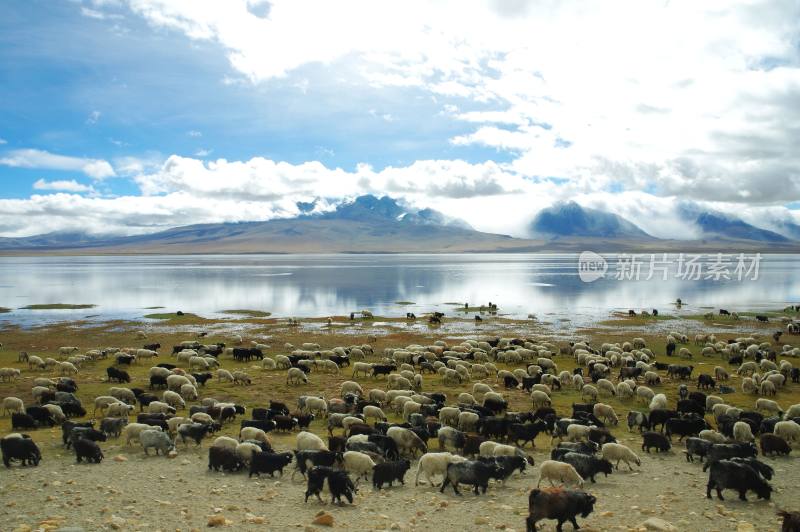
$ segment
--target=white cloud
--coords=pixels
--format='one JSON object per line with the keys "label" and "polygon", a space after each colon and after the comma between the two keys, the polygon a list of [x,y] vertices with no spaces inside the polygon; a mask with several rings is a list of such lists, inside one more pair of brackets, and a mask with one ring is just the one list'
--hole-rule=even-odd
{"label": "white cloud", "polygon": [[81,192],[94,192],[94,188],[89,185],[85,185],[80,183],[75,180],[60,180],[48,181],[44,179],[40,179],[33,183],[33,188],[36,190],[46,190],[70,192],[80,193]]}
{"label": "white cloud", "polygon": [[0,145],[2,145],[7,144],[7,140],[6,140],[2,138],[0,138]]}
{"label": "white cloud", "polygon": [[197,157],[204,158],[210,155],[213,151],[212,149],[203,149],[201,148],[195,152],[195,156]]}
{"label": "white cloud", "polygon": [[191,137],[196,138],[202,137],[202,132],[195,130],[191,130],[187,132],[187,135]]}
{"label": "white cloud", "polygon": [[37,149],[22,149],[8,152],[0,160],[0,165],[15,167],[58,170],[79,171],[97,180],[115,176],[116,174],[113,168],[107,161],[100,159],[92,159],[60,155]]}
{"label": "white cloud", "polygon": [[102,20],[106,19],[106,15],[99,11],[83,6],[81,8],[81,14],[86,17],[95,19]]}
{"label": "white cloud", "polygon": [[230,1],[222,4],[160,0],[129,0],[130,9],[153,25],[182,32],[191,39],[214,41],[227,51],[232,68],[255,83],[287,76],[308,65],[330,66],[349,83],[375,87],[416,87],[442,99],[447,116],[476,128],[451,140],[458,147],[483,146],[513,153],[513,171],[526,176],[556,176],[574,180],[590,192],[617,183],[630,190],[648,189],[661,196],[685,195],[708,200],[768,204],[800,200],[800,132],[795,125],[800,119],[800,59],[796,45],[800,32],[800,7],[794,0],[744,0],[716,3],[646,0],[525,3],[521,1],[458,2],[453,0],[393,2],[302,0],[274,0],[266,17],[253,14],[246,0]]}
{"label": "white cloud", "polygon": [[93,110],[89,115],[86,120],[86,124],[92,125],[97,124],[101,116],[101,112],[96,110]]}

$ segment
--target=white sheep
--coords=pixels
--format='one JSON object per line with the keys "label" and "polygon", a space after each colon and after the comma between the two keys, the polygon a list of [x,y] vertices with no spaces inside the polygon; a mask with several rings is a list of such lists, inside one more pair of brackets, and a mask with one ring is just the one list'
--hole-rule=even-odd
{"label": "white sheep", "polygon": [[175,416],[177,417],[172,417],[167,420],[168,431],[172,434],[175,434],[179,426],[186,424],[191,424],[192,420],[190,418]]}
{"label": "white sheep", "polygon": [[542,480],[548,480],[553,487],[556,481],[562,485],[568,483],[575,484],[582,489],[584,480],[571,464],[551,460],[547,460],[541,463],[539,474],[540,473],[539,479],[537,487],[541,485]]}
{"label": "white sheep", "polygon": [[308,379],[305,373],[300,369],[296,367],[291,367],[287,372],[287,384],[297,384],[308,383]]}
{"label": "white sheep", "polygon": [[361,386],[357,382],[351,381],[344,381],[340,386],[340,393],[342,397],[349,393],[357,394],[360,398],[364,396],[364,392]]}
{"label": "white sheep", "polygon": [[717,444],[725,443],[727,441],[726,437],[722,434],[714,430],[707,429],[700,431],[699,436],[701,439]]}
{"label": "white sheep", "polygon": [[606,393],[612,396],[616,394],[615,388],[612,382],[606,379],[599,379],[596,384],[597,384],[598,391]]}
{"label": "white sheep", "polygon": [[48,412],[56,424],[61,424],[67,419],[62,409],[59,405],[51,404],[42,405]]}
{"label": "white sheep", "polygon": [[663,409],[667,409],[668,405],[667,399],[664,394],[656,394],[651,400],[649,406],[649,410]]}
{"label": "white sheep", "polygon": [[128,388],[120,387],[111,387],[109,390],[109,395],[116,398],[121,401],[127,404],[136,404],[136,397],[132,390]]}
{"label": "white sheep", "polygon": [[641,466],[641,462],[638,456],[629,448],[624,445],[617,443],[605,443],[601,448],[601,457],[615,464],[616,469],[618,470],[620,461],[624,462],[629,466],[630,470],[633,470],[631,463],[635,463],[637,466]]}
{"label": "white sheep", "polygon": [[126,404],[121,402],[109,404],[105,413],[106,417],[117,417],[126,418],[135,410],[135,406]]}
{"label": "white sheep", "polygon": [[628,383],[624,382],[618,382],[616,390],[617,396],[620,400],[632,398],[634,394],[633,390]]}
{"label": "white sheep", "polygon": [[217,378],[221,382],[233,382],[234,378],[230,371],[223,369],[218,369],[216,373]]}
{"label": "white sheep", "polygon": [[161,430],[160,427],[156,427],[144,424],[138,423],[130,423],[124,427],[124,433],[127,445],[130,445],[135,439],[137,442],[142,431],[147,430]]}
{"label": "white sheep", "polygon": [[733,437],[735,441],[740,442],[751,442],[756,441],[752,433],[750,425],[746,423],[741,421],[736,421],[733,427]]}
{"label": "white sheep", "polygon": [[197,400],[198,396],[197,389],[191,384],[183,384],[180,389],[180,395],[184,400],[193,401]]}
{"label": "white sheep", "polygon": [[78,370],[72,363],[68,362],[58,362],[56,368],[60,375],[64,375],[77,374]]}
{"label": "white sheep", "polygon": [[66,347],[67,346],[63,347],[59,347],[58,349],[59,355],[64,356],[66,357],[79,352],[79,348],[77,347],[72,346]]}
{"label": "white sheep", "polygon": [[776,435],[782,438],[788,442],[795,441],[800,439],[800,425],[793,421],[778,421],[775,425],[773,432]]}
{"label": "white sheep", "polygon": [[233,438],[226,436],[220,436],[215,439],[212,443],[212,447],[228,449],[232,451],[235,451],[240,442]]}
{"label": "white sheep", "polygon": [[157,367],[151,367],[148,371],[148,377],[157,377],[161,378],[166,379],[171,375],[170,370],[166,368],[155,366]]}
{"label": "white sheep", "polygon": [[28,365],[29,369],[37,368],[40,369],[45,369],[45,364],[43,360],[39,357],[31,354],[28,358]]}
{"label": "white sheep", "polygon": [[477,402],[473,395],[465,392],[463,392],[458,395],[457,402],[460,405],[468,405],[468,406],[477,404]]}
{"label": "white sheep", "polygon": [[544,392],[539,390],[535,390],[531,392],[531,396],[532,404],[534,409],[542,407],[546,407],[551,405],[551,400],[549,396]]}
{"label": "white sheep", "polygon": [[329,450],[323,441],[323,440],[311,432],[302,431],[297,434],[296,441],[297,450]]}
{"label": "white sheep", "polygon": [[214,419],[211,416],[204,412],[198,412],[194,414],[190,418],[193,423],[201,423],[207,425],[214,423]]}
{"label": "white sheep", "polygon": [[167,390],[163,392],[162,397],[162,401],[172,407],[176,409],[184,409],[186,405],[181,395],[175,392]]}
{"label": "white sheep", "polygon": [[326,415],[328,410],[327,406],[327,402],[323,399],[318,397],[307,397],[304,407],[304,412],[313,414],[316,416]]}
{"label": "white sheep", "polygon": [[602,403],[596,403],[593,408],[593,412],[594,416],[606,422],[614,425],[618,424],[619,420],[613,408],[609,405]]}
{"label": "white sheep", "polygon": [[473,412],[464,411],[459,413],[458,420],[458,429],[463,432],[476,432],[480,417],[477,413]]}
{"label": "white sheep", "polygon": [[576,374],[572,376],[572,381],[573,387],[577,390],[581,390],[585,385],[584,379],[583,379],[582,375]]}
{"label": "white sheep", "polygon": [[455,407],[442,407],[439,412],[439,422],[444,426],[457,427],[460,413],[459,409]]}
{"label": "white sheep", "polygon": [[103,413],[107,409],[109,405],[116,403],[122,403],[118,399],[112,396],[99,396],[95,398],[94,405],[94,414],[99,410]]}
{"label": "white sheep", "polygon": [[710,395],[706,397],[706,404],[705,402],[706,411],[712,411],[715,405],[724,403],[724,400],[718,396]]}
{"label": "white sheep", "polygon": [[582,387],[581,392],[581,400],[588,396],[591,401],[596,401],[598,396],[598,391],[596,387],[592,385],[587,384]]}
{"label": "white sheep", "polygon": [[7,397],[3,399],[3,415],[17,413],[25,413],[24,404],[22,400],[16,397]]}
{"label": "white sheep", "polygon": [[437,485],[432,479],[432,475],[441,475],[443,478],[446,474],[448,464],[453,463],[466,461],[466,458],[446,452],[439,452],[435,453],[426,453],[420,457],[415,478],[415,486],[419,485],[420,474],[424,474],[427,481],[432,487]]}
{"label": "white sheep", "polygon": [[761,395],[766,396],[772,396],[776,395],[776,388],[774,383],[770,380],[765,379],[761,382],[759,391]]}
{"label": "white sheep", "polygon": [[153,401],[147,406],[147,411],[151,413],[155,413],[174,414],[176,409],[164,402],[158,401]]}
{"label": "white sheep", "polygon": [[232,372],[233,380],[233,384],[251,385],[251,380],[247,373],[240,370]]}
{"label": "white sheep", "polygon": [[275,360],[269,357],[264,357],[261,362],[262,369],[267,370],[273,370],[277,369],[277,365]]}
{"label": "white sheep", "polygon": [[591,427],[583,425],[575,424],[571,424],[567,426],[567,439],[570,441],[575,441],[588,440],[588,436],[591,429]]}
{"label": "white sheep", "polygon": [[235,451],[237,455],[243,463],[248,464],[250,463],[253,454],[263,452],[260,446],[254,443],[248,442],[244,442],[237,444]]}
{"label": "white sheep", "polygon": [[356,484],[360,478],[368,479],[376,464],[369,455],[356,451],[346,451],[343,455],[343,467],[345,471],[355,475]]}
{"label": "white sheep", "polygon": [[240,430],[239,437],[239,441],[242,442],[248,440],[252,440],[262,442],[266,444],[271,446],[271,442],[267,434],[264,430],[254,427],[245,427]]}
{"label": "white sheep", "polygon": [[796,417],[800,417],[800,404],[792,404],[787,410],[783,417],[784,420],[788,420],[792,419]]}
{"label": "white sheep", "polygon": [[287,369],[291,368],[291,360],[287,356],[283,355],[276,355],[275,360],[277,369]]}
{"label": "white sheep", "polygon": [[369,401],[375,402],[381,405],[386,405],[387,394],[384,390],[376,389],[371,389],[368,393],[368,397]]}
{"label": "white sheep", "polygon": [[760,398],[756,400],[755,405],[756,410],[764,410],[776,415],[782,415],[783,412],[779,404],[772,400]]}
{"label": "white sheep", "polygon": [[174,391],[180,390],[184,384],[192,384],[190,380],[187,376],[178,374],[172,374],[167,377],[167,385],[169,390]]}
{"label": "white sheep", "polygon": [[364,407],[362,412],[366,421],[369,421],[370,419],[374,419],[378,421],[384,421],[388,420],[381,408],[373,405],[368,405]]}

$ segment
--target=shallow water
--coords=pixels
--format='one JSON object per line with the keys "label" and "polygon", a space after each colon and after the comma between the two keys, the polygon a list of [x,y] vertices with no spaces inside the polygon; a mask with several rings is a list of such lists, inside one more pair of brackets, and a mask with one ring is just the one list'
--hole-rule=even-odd
{"label": "shallow water", "polygon": [[[667,281],[658,270],[648,281],[650,255],[636,256],[642,262],[640,280],[615,280],[621,256],[609,255],[606,277],[587,283],[578,276],[578,254],[457,254],[435,255],[410,254],[406,255],[246,255],[52,257],[0,257],[0,306],[15,309],[0,316],[0,321],[26,325],[94,316],[93,320],[138,318],[150,312],[192,312],[211,317],[226,309],[258,309],[272,312],[274,316],[311,316],[344,315],[367,308],[377,315],[393,316],[437,310],[453,315],[455,307],[446,302],[469,302],[471,307],[496,302],[502,315],[523,319],[531,312],[541,320],[557,324],[566,319],[574,326],[606,318],[611,310],[657,308],[666,313],[696,313],[721,307],[733,310],[781,308],[789,303],[800,302],[800,255],[764,255],[760,261],[757,280],[735,278],[736,256],[727,269],[731,279],[705,279],[705,268],[698,281],[677,278],[677,255],[668,256]],[[41,303],[93,303],[97,308],[78,310],[22,310],[18,307]],[[671,303],[680,296],[686,304],[679,312]],[[716,259],[705,255],[698,261],[705,264]],[[145,310],[160,305],[165,310]],[[398,305],[407,300],[414,305]]]}

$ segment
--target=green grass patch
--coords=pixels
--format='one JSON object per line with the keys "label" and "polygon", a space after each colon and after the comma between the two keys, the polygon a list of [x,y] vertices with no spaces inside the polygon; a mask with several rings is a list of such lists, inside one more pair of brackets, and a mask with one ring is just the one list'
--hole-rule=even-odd
{"label": "green grass patch", "polygon": [[74,309],[84,309],[93,308],[97,306],[94,304],[75,304],[55,303],[50,304],[34,304],[21,307],[21,309],[30,310],[51,310]]}
{"label": "green grass patch", "polygon": [[0,307],[0,313],[6,313],[11,312],[11,309],[9,308],[4,307]]}
{"label": "green grass patch", "polygon": [[395,304],[400,305],[413,305],[416,303],[409,301],[396,301]]}
{"label": "green grass patch", "polygon": [[210,321],[193,313],[185,313],[182,315],[177,315],[177,313],[152,313],[144,316],[144,318],[159,320],[173,325],[203,323]]}
{"label": "green grass patch", "polygon": [[145,310],[149,310],[162,309],[166,307],[162,306],[152,306],[150,307],[144,307]]}
{"label": "green grass patch", "polygon": [[255,318],[260,317],[268,317],[272,314],[269,312],[257,310],[243,309],[236,309],[232,310],[224,310],[220,312],[226,314],[241,315]]}
{"label": "green grass patch", "polygon": [[598,322],[600,325],[611,326],[625,325],[626,326],[642,326],[650,324],[657,321],[664,321],[677,319],[674,315],[660,314],[656,316],[651,315],[645,316],[638,314],[635,316],[630,316],[624,312],[612,312],[612,318]]}

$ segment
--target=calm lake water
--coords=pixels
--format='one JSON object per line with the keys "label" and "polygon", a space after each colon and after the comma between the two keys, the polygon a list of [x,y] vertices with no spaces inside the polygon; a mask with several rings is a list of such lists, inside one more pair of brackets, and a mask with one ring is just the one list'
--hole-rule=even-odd
{"label": "calm lake water", "polygon": [[[450,312],[454,307],[447,302],[467,302],[475,306],[491,301],[499,305],[502,314],[523,318],[532,312],[543,320],[573,319],[573,323],[606,317],[611,310],[655,308],[674,313],[673,301],[680,296],[687,304],[681,312],[698,312],[703,307],[739,309],[776,308],[800,301],[800,255],[764,255],[758,264],[758,279],[752,270],[742,281],[737,280],[736,256],[726,257],[729,280],[708,278],[708,263],[717,257],[704,255],[694,262],[703,264],[700,280],[680,279],[677,254],[668,256],[666,266],[658,254],[656,268],[649,281],[650,255],[635,256],[640,263],[640,280],[616,280],[619,264],[628,264],[625,256],[605,256],[609,261],[606,277],[587,283],[578,276],[578,254],[457,254],[453,255],[251,255],[79,257],[0,257],[0,306],[15,309],[0,316],[0,320],[27,325],[55,320],[125,318],[136,318],[157,310],[144,310],[148,307],[162,306],[169,312],[180,310],[212,316],[225,309],[256,309],[270,311],[276,316],[324,316],[368,309],[377,315],[403,315],[407,311],[419,313],[435,309]],[[84,310],[20,310],[25,305],[43,303],[92,303],[98,307]],[[662,279],[661,267],[666,267],[667,280]],[[750,267],[752,256],[747,255],[745,266]],[[398,305],[399,301],[411,301],[414,305]]]}

